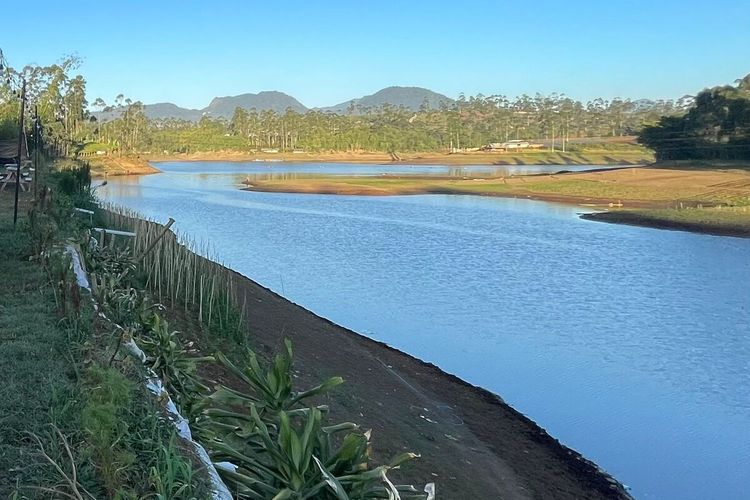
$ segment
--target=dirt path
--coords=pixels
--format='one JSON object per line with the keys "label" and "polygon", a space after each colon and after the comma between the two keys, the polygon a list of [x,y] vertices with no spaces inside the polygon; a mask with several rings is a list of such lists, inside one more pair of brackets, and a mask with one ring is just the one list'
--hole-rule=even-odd
{"label": "dirt path", "polygon": [[239,296],[245,296],[251,343],[255,349],[268,355],[278,352],[284,337],[292,338],[300,388],[312,386],[326,376],[341,375],[347,382],[326,399],[336,421],[355,421],[373,429],[374,453],[379,460],[385,460],[405,450],[420,452],[422,458],[410,464],[400,474],[404,480],[418,484],[435,481],[441,499],[526,499],[530,498],[581,499],[626,498],[627,494],[621,486],[573,451],[561,445],[533,422],[502,402],[500,398],[482,389],[470,385],[431,365],[323,319],[238,274]]}

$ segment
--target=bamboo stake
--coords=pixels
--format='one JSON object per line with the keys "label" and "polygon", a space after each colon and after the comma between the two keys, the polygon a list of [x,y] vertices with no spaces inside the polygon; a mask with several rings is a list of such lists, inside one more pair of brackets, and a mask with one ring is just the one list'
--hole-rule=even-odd
{"label": "bamboo stake", "polygon": [[158,241],[162,239],[162,238],[168,231],[170,227],[174,224],[175,220],[170,217],[168,223],[164,227],[161,233],[144,251],[137,259],[140,260],[147,254],[151,251]]}

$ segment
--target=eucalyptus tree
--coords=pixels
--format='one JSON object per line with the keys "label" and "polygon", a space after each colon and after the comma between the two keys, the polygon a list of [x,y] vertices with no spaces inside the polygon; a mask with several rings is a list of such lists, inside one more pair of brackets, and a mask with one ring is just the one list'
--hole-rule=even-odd
{"label": "eucalyptus tree", "polygon": [[[21,69],[5,68],[6,78],[0,82],[0,122],[8,124],[17,122],[19,107],[18,85],[21,80],[26,81],[27,111],[31,112],[32,107],[37,111],[45,127],[45,134],[49,142],[55,143],[65,154],[71,150],[71,146],[84,140],[86,131],[85,123],[88,117],[86,95],[86,82],[82,75],[72,75],[80,66],[81,60],[76,56],[66,56],[56,63],[48,66],[28,65]],[[17,136],[17,129],[3,125],[0,133],[5,136]]]}
{"label": "eucalyptus tree", "polygon": [[106,117],[99,121],[96,131],[98,139],[109,144],[121,154],[136,152],[147,142],[147,133],[149,122],[145,114],[143,102],[135,101],[120,94],[115,97],[113,104],[109,105],[100,97],[95,100],[94,105],[100,108]]}

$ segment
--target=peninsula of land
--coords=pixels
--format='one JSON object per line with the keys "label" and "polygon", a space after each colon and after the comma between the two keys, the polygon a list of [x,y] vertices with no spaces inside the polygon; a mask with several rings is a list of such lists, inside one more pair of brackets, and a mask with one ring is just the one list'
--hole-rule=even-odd
{"label": "peninsula of land", "polygon": [[279,179],[248,179],[246,190],[258,191],[373,196],[431,194],[472,195],[523,198],[578,205],[607,211],[582,215],[586,219],[668,229],[684,230],[711,234],[750,237],[750,169],[739,165],[728,165],[723,168],[708,168],[688,164],[682,165],[613,168],[576,172],[562,171],[552,174],[519,175],[503,177],[448,177],[408,175],[352,176],[315,176]]}

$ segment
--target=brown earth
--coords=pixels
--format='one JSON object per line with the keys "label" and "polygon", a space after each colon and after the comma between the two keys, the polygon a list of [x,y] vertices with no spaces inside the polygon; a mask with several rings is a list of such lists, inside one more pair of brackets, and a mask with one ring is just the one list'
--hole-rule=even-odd
{"label": "brown earth", "polygon": [[652,213],[648,211],[638,210],[613,210],[601,212],[581,214],[582,219],[606,223],[621,224],[667,230],[684,231],[721,236],[726,236],[750,238],[750,216],[738,217],[727,220],[701,220],[700,213],[695,220],[680,220],[675,218],[673,213],[665,217],[663,212]]}
{"label": "brown earth", "polygon": [[130,175],[140,175],[156,173],[160,171],[151,165],[145,157],[135,156],[118,157],[113,156],[109,157],[91,157],[87,159],[92,168],[92,176],[100,177]]}

